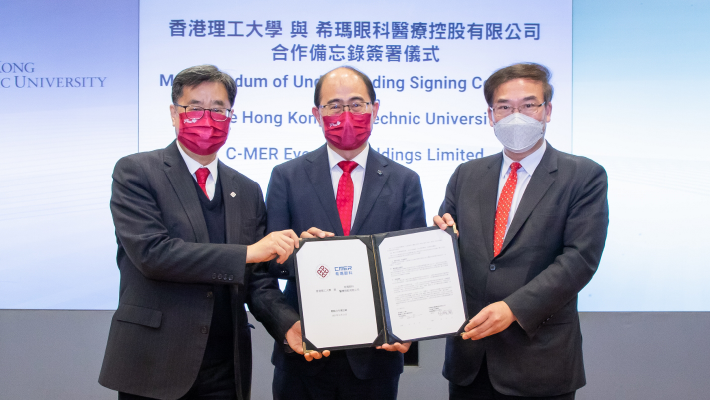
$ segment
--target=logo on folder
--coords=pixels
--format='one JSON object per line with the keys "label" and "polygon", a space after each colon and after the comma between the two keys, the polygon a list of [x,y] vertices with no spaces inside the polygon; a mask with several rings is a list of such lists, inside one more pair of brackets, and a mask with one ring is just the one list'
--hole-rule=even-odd
{"label": "logo on folder", "polygon": [[352,266],[338,266],[340,267],[335,267],[335,270],[336,276],[349,275],[353,275]]}
{"label": "logo on folder", "polygon": [[316,271],[316,272],[321,278],[325,278],[328,274],[330,272],[328,268],[324,265],[321,265]]}

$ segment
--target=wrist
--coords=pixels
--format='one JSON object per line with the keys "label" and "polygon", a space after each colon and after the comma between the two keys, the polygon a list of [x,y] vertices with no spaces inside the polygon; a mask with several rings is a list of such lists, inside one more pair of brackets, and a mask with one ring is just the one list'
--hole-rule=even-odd
{"label": "wrist", "polygon": [[256,245],[248,245],[246,249],[247,249],[246,254],[246,262],[247,264],[252,263],[256,263],[260,261],[256,259],[256,249],[253,247]]}

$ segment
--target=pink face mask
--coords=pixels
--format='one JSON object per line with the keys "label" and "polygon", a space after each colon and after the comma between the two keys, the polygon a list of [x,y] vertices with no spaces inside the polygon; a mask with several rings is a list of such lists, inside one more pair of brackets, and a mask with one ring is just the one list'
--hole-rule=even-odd
{"label": "pink face mask", "polygon": [[230,119],[220,122],[214,121],[209,114],[209,112],[205,112],[201,119],[197,119],[200,115],[200,111],[192,111],[185,113],[179,113],[179,120],[178,141],[184,145],[189,150],[198,155],[209,155],[217,152],[226,142],[229,130]]}
{"label": "pink face mask", "polygon": [[336,116],[324,116],[323,119],[325,137],[328,142],[338,149],[347,150],[353,150],[358,148],[364,144],[370,136],[371,132],[370,122],[371,120],[371,113],[361,114],[353,114],[348,111]]}

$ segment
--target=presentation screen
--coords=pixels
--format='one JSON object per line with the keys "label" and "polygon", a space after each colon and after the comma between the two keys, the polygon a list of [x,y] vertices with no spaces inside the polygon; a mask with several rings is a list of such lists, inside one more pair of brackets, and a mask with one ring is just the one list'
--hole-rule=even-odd
{"label": "presentation screen", "polygon": [[172,79],[178,71],[197,64],[213,64],[235,77],[238,89],[230,138],[218,154],[220,160],[257,181],[266,191],[272,167],[324,145],[325,141],[320,127],[312,114],[314,87],[321,75],[341,65],[349,65],[367,74],[373,82],[380,106],[369,145],[378,152],[420,173],[428,219],[439,210],[448,178],[460,163],[500,152],[502,148],[490,128],[482,82],[497,68],[521,61],[540,62],[553,71],[554,96],[553,121],[546,134],[552,146],[569,153],[571,142],[572,46],[571,1],[549,2],[551,8],[520,2],[520,7],[502,8],[495,3],[478,5],[473,13],[464,12],[464,2],[445,2],[433,9],[428,1],[408,2],[406,9],[396,2],[379,4],[375,12],[368,7],[347,7],[347,14],[330,7],[317,7],[318,12],[294,2],[283,2],[278,8],[252,1],[230,9],[220,4],[191,7],[192,2],[172,3],[170,14],[165,12],[165,3],[145,1],[140,7],[139,86],[139,150],[163,148],[176,137],[168,111]]}
{"label": "presentation screen", "polygon": [[[173,78],[190,65],[212,64],[234,77],[238,88],[229,138],[217,154],[221,161],[259,183],[265,194],[272,167],[314,150],[326,143],[321,129],[312,114],[314,88],[321,75],[338,66],[352,66],[371,77],[380,107],[369,144],[374,150],[417,172],[421,178],[428,222],[438,211],[451,173],[463,162],[488,156],[503,150],[489,123],[482,83],[497,69],[518,62],[538,62],[550,68],[554,88],[553,109],[545,137],[555,149],[574,153],[573,110],[573,26],[572,1],[543,0],[538,2],[426,1],[333,4],[320,2],[166,1],[89,2],[83,1],[51,2],[47,0],[5,3],[2,8],[8,19],[0,28],[5,39],[0,46],[0,116],[4,122],[0,206],[0,308],[39,309],[115,309],[118,298],[119,272],[115,264],[116,242],[109,206],[112,169],[118,159],[129,154],[163,148],[176,139],[169,112]],[[582,291],[579,308],[585,311],[710,309],[710,300],[699,302],[679,296],[675,303],[659,306],[648,289],[611,286],[607,297],[604,286],[594,286],[594,296]],[[605,265],[606,282],[627,282],[645,277],[631,277],[621,265]],[[625,226],[614,227],[614,186],[610,175],[611,229],[624,232]],[[609,241],[606,250],[620,248],[622,243]]]}

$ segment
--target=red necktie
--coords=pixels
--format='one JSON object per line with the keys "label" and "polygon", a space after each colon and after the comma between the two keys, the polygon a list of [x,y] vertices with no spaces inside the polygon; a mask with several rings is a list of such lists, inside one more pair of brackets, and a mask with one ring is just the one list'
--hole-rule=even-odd
{"label": "red necktie", "polygon": [[209,200],[209,196],[207,192],[206,186],[206,182],[207,178],[210,174],[210,172],[208,168],[199,168],[195,173],[197,182],[200,187],[203,191],[204,193],[207,197]]}
{"label": "red necktie", "polygon": [[499,199],[495,217],[494,246],[494,257],[498,255],[502,248],[505,236],[507,224],[514,194],[517,183],[517,171],[522,165],[516,161],[509,166],[511,171],[504,186]]}
{"label": "red necktie", "polygon": [[354,194],[354,186],[351,176],[351,172],[359,165],[353,161],[342,161],[337,164],[344,171],[339,180],[336,199],[337,206],[344,234],[347,237],[350,233]]}

